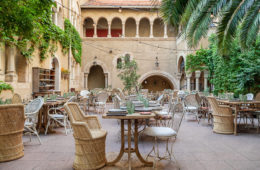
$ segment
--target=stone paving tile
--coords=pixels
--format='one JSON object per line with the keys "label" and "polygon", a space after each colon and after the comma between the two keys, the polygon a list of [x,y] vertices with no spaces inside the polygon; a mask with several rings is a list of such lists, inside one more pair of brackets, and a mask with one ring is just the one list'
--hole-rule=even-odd
{"label": "stone paving tile", "polygon": [[233,170],[235,169],[224,161],[218,161],[212,160],[214,161],[199,161],[203,166],[205,169],[210,170]]}
{"label": "stone paving tile", "polygon": [[[177,169],[186,170],[202,170],[206,169],[213,170],[231,170],[235,169],[242,170],[260,170],[260,144],[259,140],[260,134],[254,134],[240,133],[236,136],[232,135],[224,135],[213,133],[212,128],[208,126],[207,121],[202,120],[199,125],[197,122],[190,120],[184,120],[178,134],[178,137],[173,146],[173,151],[178,163],[166,160],[164,161],[159,161],[156,165],[157,169],[173,170]],[[30,142],[28,136],[24,136],[23,138],[25,149],[25,156],[17,160],[4,163],[0,163],[0,170],[72,170],[75,148],[72,132],[66,136],[63,128],[59,128],[55,129],[56,133],[45,135],[41,134],[42,145],[40,145],[36,137],[32,135],[32,142]],[[98,116],[101,123],[102,127],[108,131],[108,134],[106,142],[106,154],[109,160],[115,158],[120,149],[120,126],[117,120],[108,120],[102,119],[100,113]],[[144,136],[139,137],[139,148],[144,158],[151,149],[153,145],[153,138]],[[105,170],[121,170],[128,169],[127,154],[125,154],[122,160],[117,165],[101,168]],[[151,167],[144,167],[133,153],[132,160],[133,169],[140,170],[147,170],[154,169]],[[165,152],[165,142],[161,140],[159,142],[160,153]],[[148,159],[153,161],[153,157]]]}

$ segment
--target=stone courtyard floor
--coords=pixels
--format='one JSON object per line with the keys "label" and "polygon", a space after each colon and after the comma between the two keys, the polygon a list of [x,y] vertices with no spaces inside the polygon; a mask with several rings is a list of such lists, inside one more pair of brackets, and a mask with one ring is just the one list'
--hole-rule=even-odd
{"label": "stone courtyard floor", "polygon": [[[211,170],[231,170],[235,169],[244,170],[260,170],[260,134],[252,133],[239,133],[238,136],[216,134],[212,132],[212,128],[208,125],[206,120],[202,120],[200,124],[194,121],[183,120],[177,139],[174,145],[174,154],[177,160],[177,163],[169,161],[161,161],[157,163],[157,169],[163,169],[167,170],[178,169],[202,170],[206,169]],[[49,134],[46,136],[41,134],[42,145],[39,144],[35,136],[32,137],[32,142],[29,142],[29,136],[24,136],[25,155],[20,159],[4,163],[0,163],[0,170],[55,170],[67,170],[72,169],[74,154],[74,141],[72,133],[71,133],[66,136],[63,128],[58,128],[54,134]],[[99,120],[101,121],[102,127],[108,131],[108,135],[106,141],[106,151],[108,160],[112,160],[118,154],[120,147],[120,142],[119,138],[120,134],[120,126],[116,120],[107,120],[101,118],[99,114]],[[147,137],[141,137],[139,144],[139,148],[142,155],[144,156],[149,152],[152,147],[152,139]],[[128,169],[127,159],[127,155],[125,154],[122,160],[115,166],[105,167],[101,169],[113,170]],[[152,169],[152,167],[143,167],[134,154],[132,155],[132,169]],[[161,153],[164,148],[163,141],[160,145]]]}

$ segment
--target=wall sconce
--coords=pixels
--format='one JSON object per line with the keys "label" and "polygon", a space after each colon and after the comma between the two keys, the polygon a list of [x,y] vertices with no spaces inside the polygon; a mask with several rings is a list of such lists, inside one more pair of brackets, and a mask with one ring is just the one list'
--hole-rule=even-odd
{"label": "wall sconce", "polygon": [[97,55],[96,57],[95,55],[93,65],[96,66],[97,64],[97,62],[95,60],[97,59]]}
{"label": "wall sconce", "polygon": [[122,12],[122,8],[120,6],[118,12],[121,13]]}
{"label": "wall sconce", "polygon": [[158,67],[159,67],[158,57],[156,57],[156,59],[155,66]]}

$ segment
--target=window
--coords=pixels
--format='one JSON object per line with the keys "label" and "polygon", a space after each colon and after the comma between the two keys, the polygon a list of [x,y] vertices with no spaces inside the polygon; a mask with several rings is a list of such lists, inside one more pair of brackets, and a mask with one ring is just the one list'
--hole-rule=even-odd
{"label": "window", "polygon": [[123,59],[119,58],[117,60],[117,69],[121,69],[122,67],[122,60]]}

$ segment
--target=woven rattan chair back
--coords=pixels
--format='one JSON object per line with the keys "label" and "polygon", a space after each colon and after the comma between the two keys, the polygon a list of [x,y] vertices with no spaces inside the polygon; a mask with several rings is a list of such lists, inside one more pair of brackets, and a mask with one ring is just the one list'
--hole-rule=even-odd
{"label": "woven rattan chair back", "polygon": [[260,101],[260,93],[259,91],[256,95],[255,99],[256,101]]}
{"label": "woven rattan chair back", "polygon": [[118,95],[116,95],[111,99],[113,100],[114,108],[115,109],[119,109],[120,107],[120,102],[121,100]]}
{"label": "woven rattan chair back", "polygon": [[22,104],[22,100],[20,95],[16,93],[13,95],[12,102],[12,104]]}
{"label": "woven rattan chair back", "polygon": [[196,94],[189,94],[191,95],[187,95],[184,100],[184,103],[186,107],[190,106],[199,107],[200,106],[196,98]]}
{"label": "woven rattan chair back", "polygon": [[107,92],[103,91],[97,94],[97,100],[98,102],[102,102],[106,103],[107,100],[109,96]]}
{"label": "woven rattan chair back", "polygon": [[43,98],[39,97],[40,98],[37,98],[32,101],[27,105],[26,105],[25,109],[25,113],[34,113],[38,112],[41,108],[44,102]]}
{"label": "woven rattan chair back", "polygon": [[231,112],[227,112],[226,108],[220,107],[215,97],[208,97],[208,100],[212,109],[213,113],[213,114],[218,115],[232,115],[232,110]]}
{"label": "woven rattan chair back", "polygon": [[24,112],[24,105],[20,104],[11,104],[9,105],[0,105],[0,162],[8,161],[20,158],[24,155],[24,148],[22,138],[24,126],[25,119]]}

